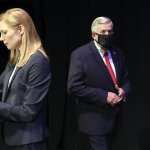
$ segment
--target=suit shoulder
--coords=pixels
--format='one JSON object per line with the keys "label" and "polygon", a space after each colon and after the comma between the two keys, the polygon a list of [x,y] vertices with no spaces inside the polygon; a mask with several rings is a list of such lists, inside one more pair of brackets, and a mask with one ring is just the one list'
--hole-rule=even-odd
{"label": "suit shoulder", "polygon": [[23,68],[28,70],[30,68],[37,67],[42,70],[49,70],[50,68],[50,64],[48,58],[47,58],[39,51],[36,52],[30,56],[30,57],[28,61],[24,66],[25,67]]}
{"label": "suit shoulder", "polygon": [[44,63],[49,62],[49,59],[45,56],[41,53],[43,52],[38,51],[36,52],[32,55],[30,56],[32,57],[30,57],[28,62],[31,63],[43,63],[46,62]]}
{"label": "suit shoulder", "polygon": [[124,55],[123,51],[118,47],[116,46],[114,46],[111,48],[112,52],[118,53],[116,54],[120,55]]}
{"label": "suit shoulder", "polygon": [[78,55],[82,56],[86,55],[89,51],[90,50],[90,46],[91,42],[87,43],[77,48],[72,51],[71,55]]}

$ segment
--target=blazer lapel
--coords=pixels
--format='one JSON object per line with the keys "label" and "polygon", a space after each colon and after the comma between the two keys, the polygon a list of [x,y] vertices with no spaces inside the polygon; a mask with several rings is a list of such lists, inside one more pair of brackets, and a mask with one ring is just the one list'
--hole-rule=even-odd
{"label": "blazer lapel", "polygon": [[100,67],[103,73],[106,77],[108,80],[109,78],[109,80],[112,84],[113,86],[113,82],[111,77],[105,64],[98,51],[93,41],[89,44],[91,45],[91,49],[92,53],[95,58],[96,61]]}
{"label": "blazer lapel", "polygon": [[96,62],[100,65],[103,64],[101,65],[105,65],[96,47],[94,43],[95,42],[91,42],[90,44],[92,53],[95,58]]}
{"label": "blazer lapel", "polygon": [[5,78],[3,91],[2,100],[3,101],[5,101],[6,98],[12,83],[19,69],[17,68],[13,76],[10,84],[8,88],[8,83],[11,75],[13,71],[13,69],[9,72],[8,73],[8,74]]}

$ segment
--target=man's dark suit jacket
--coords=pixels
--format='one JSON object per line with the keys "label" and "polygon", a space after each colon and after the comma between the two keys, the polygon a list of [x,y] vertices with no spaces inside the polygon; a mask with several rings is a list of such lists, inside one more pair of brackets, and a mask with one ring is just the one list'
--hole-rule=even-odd
{"label": "man's dark suit jacket", "polygon": [[[114,86],[113,82],[105,65],[93,41],[83,46],[78,48],[72,52],[70,64],[69,74],[68,81],[68,93],[73,96],[76,101],[77,106],[76,106],[79,113],[78,119],[80,131],[93,135],[98,135],[105,134],[111,131],[114,123],[115,117],[117,113],[119,108],[120,103],[113,107],[109,106],[106,101],[108,91],[117,92]],[[116,49],[111,49],[110,52],[111,52],[116,71],[117,77],[118,78],[120,87],[124,89],[127,96],[130,89],[130,85],[128,79],[128,74],[125,65],[124,61],[124,57],[122,56],[121,52]]]}
{"label": "man's dark suit jacket", "polygon": [[10,85],[8,89],[8,81],[13,70],[14,66],[10,64],[7,65],[5,71],[1,74],[0,81],[0,87],[2,94],[2,98],[0,102],[0,118],[3,130],[3,135],[5,143],[9,145],[19,145],[32,143],[44,140],[48,135],[47,117],[46,119],[47,111],[46,107],[47,105],[47,95],[51,77],[49,62],[47,58],[39,51],[38,51],[32,55],[28,61],[24,66],[17,69],[12,79],[12,80]]}

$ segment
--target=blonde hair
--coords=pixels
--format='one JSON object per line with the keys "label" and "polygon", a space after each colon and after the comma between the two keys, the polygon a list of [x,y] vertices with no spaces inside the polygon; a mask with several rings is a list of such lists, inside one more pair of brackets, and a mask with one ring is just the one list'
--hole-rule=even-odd
{"label": "blonde hair", "polygon": [[[39,50],[43,53],[43,55],[47,57],[47,56],[44,50],[39,36],[37,32],[34,24],[32,19],[28,13],[24,10],[20,8],[14,8],[10,9],[0,15],[0,21],[3,21],[11,27],[16,27],[20,25],[22,25],[24,28],[24,32],[22,36],[21,43],[21,45],[22,49],[20,50],[14,49],[10,51],[10,63],[15,64],[18,66],[16,67],[21,67],[26,64],[32,54]],[[18,59],[19,56],[19,61]]]}
{"label": "blonde hair", "polygon": [[110,18],[106,17],[101,16],[103,17],[98,17],[95,19],[94,20],[92,23],[91,28],[92,33],[97,31],[98,26],[101,24],[102,24],[112,23],[113,26],[113,24],[112,20]]}

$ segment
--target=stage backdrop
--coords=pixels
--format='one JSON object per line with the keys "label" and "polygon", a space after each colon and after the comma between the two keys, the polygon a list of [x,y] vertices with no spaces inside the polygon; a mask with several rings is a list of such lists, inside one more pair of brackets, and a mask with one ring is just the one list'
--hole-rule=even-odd
{"label": "stage backdrop", "polygon": [[[75,0],[67,1],[45,0],[0,0],[0,12],[8,8],[17,7],[23,8],[29,12],[33,19],[44,44],[44,46],[50,58],[52,73],[52,82],[49,94],[49,124],[50,128],[49,147],[50,150],[78,150],[78,142],[76,142],[78,138],[78,130],[77,128],[74,102],[67,96],[66,87],[67,78],[70,54],[77,47],[91,40],[91,34],[90,29],[91,23],[95,17],[102,16],[109,16],[114,22],[116,43],[122,50],[126,57],[126,61],[128,66],[130,80],[132,85],[132,92],[129,99],[123,108],[117,134],[114,140],[113,149],[116,150],[141,150],[150,149],[149,134],[150,136],[150,100],[149,95],[150,71],[149,67],[150,61],[149,57],[150,53],[149,46],[150,41],[149,37],[150,33],[149,4],[143,1],[141,3],[134,0],[117,0],[113,1],[107,0],[102,1],[100,0]],[[8,59],[9,52],[4,45],[0,42],[0,70],[3,70]]]}

